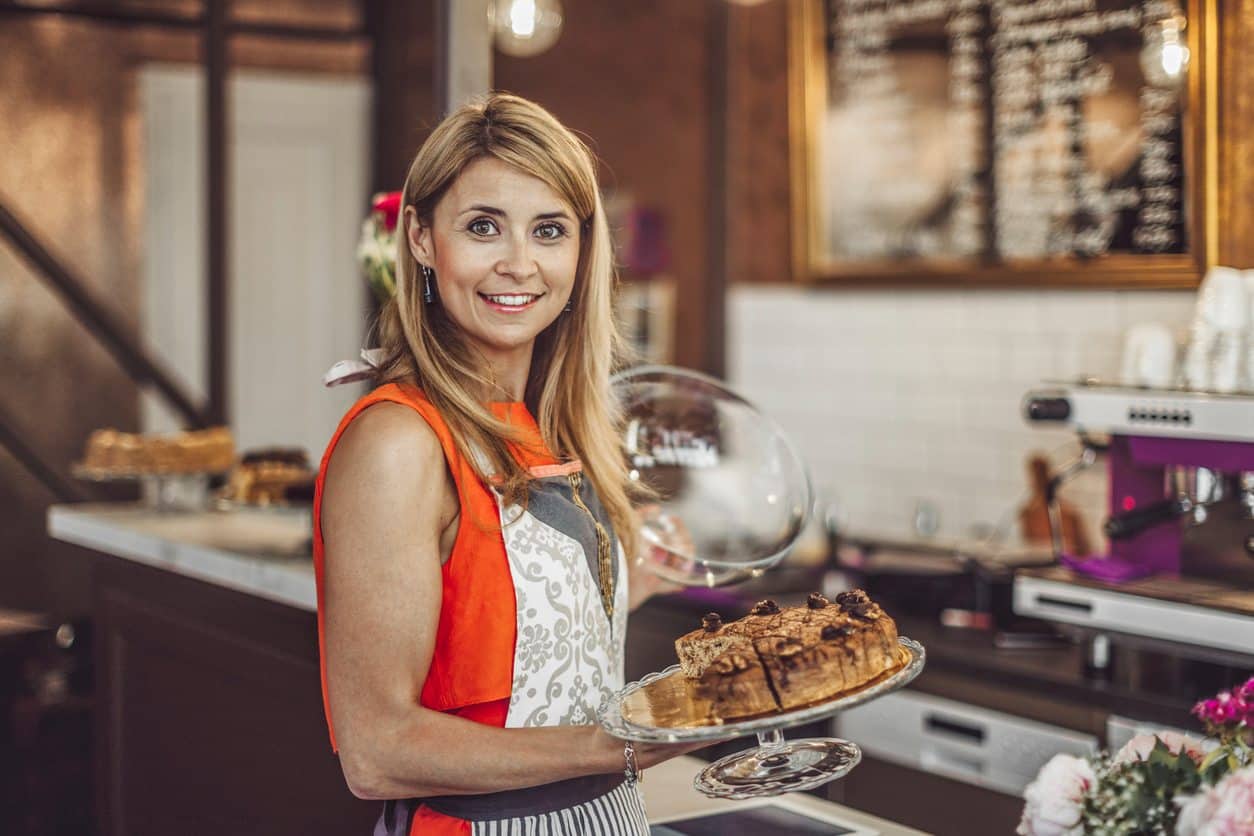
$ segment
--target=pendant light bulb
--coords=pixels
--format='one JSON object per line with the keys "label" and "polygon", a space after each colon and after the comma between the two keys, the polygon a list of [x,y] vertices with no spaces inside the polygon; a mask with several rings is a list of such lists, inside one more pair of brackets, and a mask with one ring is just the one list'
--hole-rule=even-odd
{"label": "pendant light bulb", "polygon": [[503,53],[516,57],[528,57],[540,54],[550,48],[558,39],[562,31],[563,17],[560,0],[496,0],[492,5],[492,23],[495,45]]}

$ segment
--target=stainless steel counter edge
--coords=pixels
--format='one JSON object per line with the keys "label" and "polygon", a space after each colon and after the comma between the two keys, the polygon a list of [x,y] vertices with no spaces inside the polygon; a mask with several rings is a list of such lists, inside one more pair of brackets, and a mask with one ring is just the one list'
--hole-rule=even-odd
{"label": "stainless steel counter edge", "polygon": [[298,514],[286,514],[269,511],[194,512],[161,512],[135,505],[84,504],[51,506],[47,518],[47,532],[52,538],[309,611],[316,611],[316,591],[312,563],[308,557],[266,553],[249,543],[279,543],[286,547],[304,537],[309,523]]}
{"label": "stainless steel counter edge", "polygon": [[1181,643],[1247,654],[1254,645],[1254,618],[1212,607],[1162,600],[1114,589],[1097,589],[1082,585],[1020,575],[1014,579],[1014,609],[1018,614],[1067,623],[1098,630],[1104,629]]}

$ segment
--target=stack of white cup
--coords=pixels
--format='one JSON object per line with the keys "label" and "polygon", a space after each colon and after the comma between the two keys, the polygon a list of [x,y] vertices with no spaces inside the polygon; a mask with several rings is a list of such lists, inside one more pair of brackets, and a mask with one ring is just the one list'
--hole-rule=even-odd
{"label": "stack of white cup", "polygon": [[1254,298],[1254,271],[1244,271],[1229,267],[1215,266],[1209,270],[1199,289],[1197,303],[1182,368],[1182,382],[1185,388],[1199,391],[1232,392],[1244,389],[1253,389],[1250,378],[1254,368],[1254,339],[1249,339],[1247,331],[1253,320],[1251,309]]}
{"label": "stack of white cup", "polygon": [[1254,269],[1245,269],[1244,274],[1245,297],[1247,316],[1244,372],[1242,390],[1248,393],[1254,393]]}
{"label": "stack of white cup", "polygon": [[1176,383],[1176,363],[1177,345],[1176,338],[1171,329],[1161,323],[1147,322],[1130,327],[1125,336],[1120,379],[1124,385],[1153,388],[1172,388]]}
{"label": "stack of white cup", "polygon": [[1159,323],[1143,323],[1130,327],[1126,333],[1120,380],[1127,385],[1155,388],[1182,388],[1196,391],[1230,393],[1240,391],[1254,393],[1254,271],[1215,265],[1208,271],[1198,291],[1194,316],[1185,341],[1180,364],[1176,369],[1177,342],[1170,329]]}

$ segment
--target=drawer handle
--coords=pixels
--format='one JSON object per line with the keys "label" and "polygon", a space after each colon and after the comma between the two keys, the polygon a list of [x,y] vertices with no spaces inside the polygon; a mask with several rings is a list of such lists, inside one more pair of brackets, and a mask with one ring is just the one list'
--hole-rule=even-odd
{"label": "drawer handle", "polygon": [[961,757],[950,753],[929,749],[922,750],[919,763],[928,771],[944,771],[955,772],[978,778],[983,778],[987,766],[984,761]]}
{"label": "drawer handle", "polygon": [[1036,604],[1042,605],[1058,607],[1075,610],[1081,612],[1091,614],[1094,606],[1088,602],[1037,594],[1036,598]]}
{"label": "drawer handle", "polygon": [[937,715],[932,714],[924,717],[924,727],[931,732],[938,732],[958,737],[981,746],[986,736],[984,728],[945,718]]}

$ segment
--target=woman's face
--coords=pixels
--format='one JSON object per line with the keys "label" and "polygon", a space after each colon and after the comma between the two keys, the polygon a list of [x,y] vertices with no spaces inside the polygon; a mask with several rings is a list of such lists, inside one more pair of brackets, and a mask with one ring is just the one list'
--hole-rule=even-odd
{"label": "woman's face", "polygon": [[562,313],[574,285],[580,248],[580,225],[572,208],[545,183],[493,157],[483,157],[467,166],[436,206],[431,227],[421,226],[412,209],[407,209],[407,229],[411,250],[419,263],[435,270],[436,301],[497,369],[514,362],[529,362],[534,339]]}

